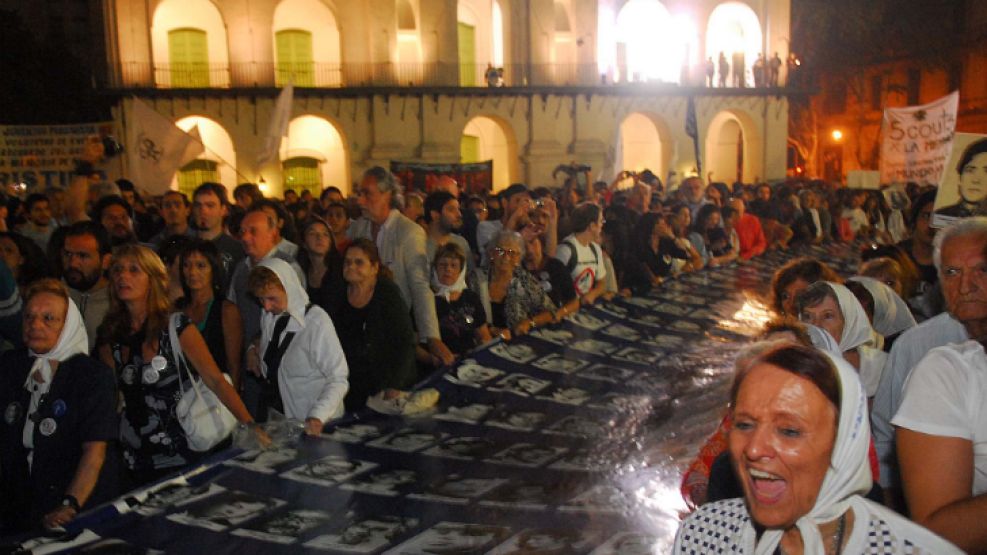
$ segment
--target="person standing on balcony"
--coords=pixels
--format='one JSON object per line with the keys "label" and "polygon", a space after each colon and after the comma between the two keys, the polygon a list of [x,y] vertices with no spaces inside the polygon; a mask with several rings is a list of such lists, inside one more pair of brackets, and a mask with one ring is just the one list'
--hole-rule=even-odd
{"label": "person standing on balcony", "polygon": [[485,72],[485,77],[488,87],[496,87],[500,86],[499,80],[500,78],[498,70],[489,62],[487,68]]}
{"label": "person standing on balcony", "polygon": [[739,88],[744,88],[746,85],[745,78],[746,80],[746,70],[745,55],[743,51],[735,51],[732,56],[733,82],[734,87]]}
{"label": "person standing on balcony", "polygon": [[730,70],[730,66],[728,62],[724,52],[720,51],[718,62],[719,70],[719,87],[724,89],[727,85],[727,81]]}
{"label": "person standing on balcony", "polygon": [[760,88],[766,86],[767,68],[763,53],[759,53],[757,58],[752,67],[752,71],[755,88]]}
{"label": "person standing on balcony", "polygon": [[714,85],[714,78],[716,66],[711,55],[707,60],[705,64],[706,86],[711,89]]}
{"label": "person standing on balcony", "polygon": [[782,61],[776,51],[768,64],[768,85],[771,87],[779,87],[779,79],[780,69],[782,65]]}

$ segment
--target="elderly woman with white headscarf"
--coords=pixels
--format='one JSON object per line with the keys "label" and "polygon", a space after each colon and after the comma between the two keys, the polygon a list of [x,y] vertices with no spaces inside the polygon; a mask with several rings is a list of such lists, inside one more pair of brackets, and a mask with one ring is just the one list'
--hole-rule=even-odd
{"label": "elderly woman with white headscarf", "polygon": [[81,509],[109,499],[117,493],[112,465],[105,465],[107,450],[119,434],[114,375],[110,369],[88,355],[87,333],[80,313],[62,282],[44,278],[32,284],[25,292],[26,301],[23,316],[23,337],[27,348],[5,352],[0,360],[0,408],[4,416],[0,422],[0,536],[46,527],[59,527],[72,520]]}
{"label": "elderly woman with white headscarf", "polygon": [[880,348],[883,339],[873,329],[864,308],[851,291],[841,284],[821,281],[813,284],[798,295],[796,302],[798,312],[802,321],[826,330],[836,340],[844,358],[859,371],[861,380],[869,398],[875,394],[887,356]]}
{"label": "elderly woman with white headscarf", "polygon": [[891,287],[872,277],[860,276],[852,276],[847,282],[858,282],[869,292],[874,302],[872,328],[886,340],[888,340],[918,324],[907,304]]}
{"label": "elderly woman with white headscarf", "polygon": [[673,554],[737,553],[770,554],[910,553],[947,554],[961,553],[955,546],[894,512],[862,497],[873,485],[867,457],[870,439],[866,399],[855,371],[844,361],[810,347],[783,344],[751,358],[737,373],[731,392],[731,407],[734,423],[727,441],[732,460],[745,496],[704,505],[683,522],[676,537]]}
{"label": "elderly woman with white headscarf", "polygon": [[259,262],[249,274],[248,288],[262,304],[264,311],[261,317],[261,335],[258,354],[261,358],[258,368],[266,387],[261,418],[266,416],[267,409],[273,409],[292,419],[304,420],[306,433],[310,435],[320,435],[326,422],[343,414],[343,400],[348,388],[348,365],[331,319],[321,307],[309,303],[309,298],[296,273],[288,263],[279,259],[271,258]]}

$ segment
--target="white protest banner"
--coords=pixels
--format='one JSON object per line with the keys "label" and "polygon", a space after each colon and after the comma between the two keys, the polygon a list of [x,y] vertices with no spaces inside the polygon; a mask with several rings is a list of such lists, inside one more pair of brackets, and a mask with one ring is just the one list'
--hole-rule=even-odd
{"label": "white protest banner", "polygon": [[282,137],[287,137],[291,113],[291,107],[293,100],[293,85],[290,83],[283,88],[276,101],[269,122],[260,153],[257,159],[257,165],[258,169],[268,162],[277,159]]}
{"label": "white protest banner", "polygon": [[881,183],[894,183],[915,182],[921,184],[938,184],[941,179],[946,161],[949,157],[956,123],[959,93],[954,92],[929,104],[900,108],[889,108],[884,111],[881,134],[882,138],[880,165]]}
{"label": "white protest banner", "polygon": [[28,190],[68,186],[72,178],[75,166],[75,159],[80,158],[87,138],[94,135],[104,137],[114,135],[114,125],[111,121],[65,125],[14,125],[0,126],[0,186],[6,187],[9,183],[24,184]]}
{"label": "white protest banner", "polygon": [[869,189],[876,190],[880,189],[880,175],[878,171],[860,170],[851,170],[847,172],[847,187],[854,189]]}
{"label": "white protest banner", "polygon": [[134,97],[132,112],[128,127],[128,137],[126,149],[129,154],[129,178],[140,188],[154,195],[160,195],[168,191],[175,173],[182,165],[195,158],[204,151],[204,146],[198,138],[197,128],[193,128],[194,135],[185,132],[171,121],[140,100]]}
{"label": "white protest banner", "polygon": [[956,133],[950,158],[945,167],[945,171],[936,196],[932,226],[943,227],[957,219],[977,215],[987,215],[987,135],[963,133]]}

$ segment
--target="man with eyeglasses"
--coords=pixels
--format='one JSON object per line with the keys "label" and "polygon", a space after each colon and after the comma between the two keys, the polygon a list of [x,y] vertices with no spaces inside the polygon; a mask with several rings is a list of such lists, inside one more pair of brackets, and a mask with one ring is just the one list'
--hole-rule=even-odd
{"label": "man with eyeglasses", "polygon": [[89,350],[93,352],[97,336],[96,330],[102,322],[110,306],[109,282],[105,275],[109,265],[111,253],[111,244],[108,234],[102,225],[93,221],[80,221],[69,226],[65,231],[64,243],[61,252],[63,279],[68,287],[69,295],[81,312],[88,336]]}
{"label": "man with eyeglasses", "polygon": [[376,243],[382,263],[390,269],[405,301],[411,306],[419,340],[426,345],[436,365],[447,365],[454,362],[455,356],[441,339],[434,298],[429,282],[425,232],[420,226],[403,215],[400,210],[401,203],[399,185],[394,175],[383,167],[375,166],[365,172],[358,188],[359,202],[365,216],[349,225],[348,234],[350,239],[366,238]]}

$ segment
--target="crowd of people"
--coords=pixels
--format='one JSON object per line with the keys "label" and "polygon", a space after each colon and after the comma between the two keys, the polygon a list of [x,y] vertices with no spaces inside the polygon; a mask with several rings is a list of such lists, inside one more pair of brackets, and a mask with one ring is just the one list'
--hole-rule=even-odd
{"label": "crowd of people", "polygon": [[[987,546],[987,538],[975,524],[987,484],[979,451],[981,372],[987,365],[979,326],[987,320],[987,220],[968,219],[938,234],[928,224],[935,192],[912,186],[894,192],[853,190],[820,181],[728,185],[692,177],[669,189],[650,171],[620,173],[612,183],[531,188],[516,182],[498,193],[470,194],[449,177],[438,178],[432,192],[407,191],[387,169],[373,166],[362,175],[349,198],[332,186],[318,196],[286,190],[282,199],[265,198],[256,184],[242,183],[231,192],[218,183],[202,183],[189,198],[176,190],[151,198],[125,179],[109,185],[82,175],[65,191],[38,192],[0,202],[0,332],[7,347],[0,356],[0,525],[4,534],[64,525],[86,508],[186,467],[211,453],[193,449],[174,411],[183,389],[182,372],[191,370],[262,444],[269,441],[261,425],[275,413],[303,422],[306,434],[320,434],[327,423],[379,396],[386,400],[494,338],[510,341],[603,299],[645,293],[675,275],[747,260],[770,250],[841,241],[864,246],[858,275],[844,279],[818,259],[798,258],[779,269],[771,285],[775,314],[764,335],[783,343],[761,344],[740,360],[729,412],[683,481],[683,493],[700,516],[728,514],[764,532],[757,541],[779,541],[786,554],[837,541],[836,553],[875,529],[938,554],[943,542],[919,524],[966,550]],[[711,533],[696,516],[684,524],[678,543],[687,552]],[[909,522],[883,506],[911,515]]]}

